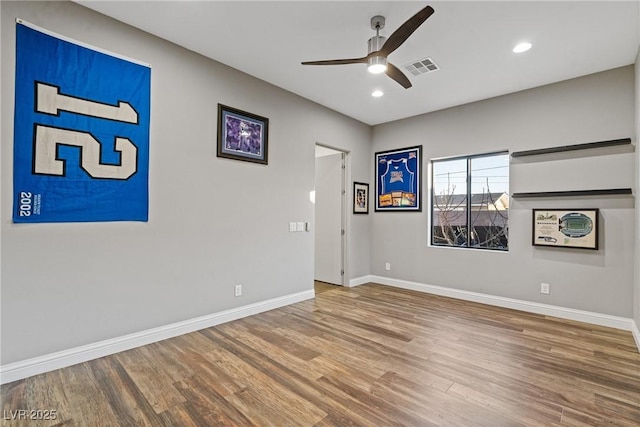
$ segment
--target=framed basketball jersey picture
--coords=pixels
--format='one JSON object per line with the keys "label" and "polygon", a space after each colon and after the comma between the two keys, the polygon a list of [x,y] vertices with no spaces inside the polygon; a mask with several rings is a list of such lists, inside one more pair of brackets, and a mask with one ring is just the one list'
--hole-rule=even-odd
{"label": "framed basketball jersey picture", "polygon": [[422,211],[421,196],[421,156],[422,146],[415,146],[406,148],[379,152],[375,152],[375,160],[376,182],[375,188],[376,194],[375,211]]}

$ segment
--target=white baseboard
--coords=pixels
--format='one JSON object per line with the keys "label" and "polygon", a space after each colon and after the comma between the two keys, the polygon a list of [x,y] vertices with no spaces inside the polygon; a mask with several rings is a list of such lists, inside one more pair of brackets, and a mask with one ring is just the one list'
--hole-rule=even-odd
{"label": "white baseboard", "polygon": [[354,287],[371,282],[373,281],[373,277],[376,277],[371,275],[367,275],[365,276],[359,277],[352,279],[350,279],[349,283],[345,286],[349,287]]}
{"label": "white baseboard", "polygon": [[574,309],[509,298],[502,297],[462,290],[407,281],[380,276],[369,276],[371,282],[443,296],[507,308],[572,320],[629,331],[633,332],[640,352],[640,333],[632,319]]}
{"label": "white baseboard", "polygon": [[232,309],[131,334],[25,360],[0,366],[0,385],[91,360],[152,343],[217,325],[306,300],[314,298],[315,294],[314,289],[263,301]]}
{"label": "white baseboard", "polygon": [[632,321],[632,327],[631,331],[633,335],[635,342],[639,352],[640,352],[640,330],[638,324],[634,321]]}

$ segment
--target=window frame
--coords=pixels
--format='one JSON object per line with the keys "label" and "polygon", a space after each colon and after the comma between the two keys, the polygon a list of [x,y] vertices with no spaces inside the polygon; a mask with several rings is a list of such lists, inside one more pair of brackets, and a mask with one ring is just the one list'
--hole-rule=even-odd
{"label": "window frame", "polygon": [[[470,239],[472,215],[471,204],[472,193],[471,188],[471,163],[473,159],[504,155],[509,156],[509,150],[501,150],[492,152],[470,155],[465,155],[439,158],[430,160],[430,177],[431,181],[430,190],[430,216],[429,239],[429,246],[440,248],[450,248],[480,250],[504,253],[509,251],[509,241],[507,237],[507,244],[504,249],[487,247],[470,246]],[[466,166],[466,202],[465,206],[466,212],[466,237],[464,246],[443,244],[434,243],[434,226],[435,222],[434,218],[435,196],[435,169],[434,164],[439,162],[452,161],[465,160]],[[510,161],[507,162],[508,182],[508,188],[510,183]],[[507,228],[508,226],[508,217],[507,219]]]}

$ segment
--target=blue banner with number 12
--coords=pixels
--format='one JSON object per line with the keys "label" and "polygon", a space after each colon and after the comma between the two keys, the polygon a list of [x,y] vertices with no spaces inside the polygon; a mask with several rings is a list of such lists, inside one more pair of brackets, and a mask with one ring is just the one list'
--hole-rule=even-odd
{"label": "blue banner with number 12", "polygon": [[44,222],[148,221],[148,188],[150,89],[151,70],[149,66],[62,37],[19,20],[16,25],[16,68],[14,134],[14,197],[13,222]]}

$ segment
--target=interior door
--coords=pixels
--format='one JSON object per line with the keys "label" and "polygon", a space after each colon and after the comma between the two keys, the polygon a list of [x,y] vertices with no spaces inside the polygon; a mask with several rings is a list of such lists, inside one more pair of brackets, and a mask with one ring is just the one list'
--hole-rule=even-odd
{"label": "interior door", "polygon": [[344,181],[344,153],[339,153],[316,157],[315,183],[315,280],[343,286],[343,242],[344,236],[343,225]]}

